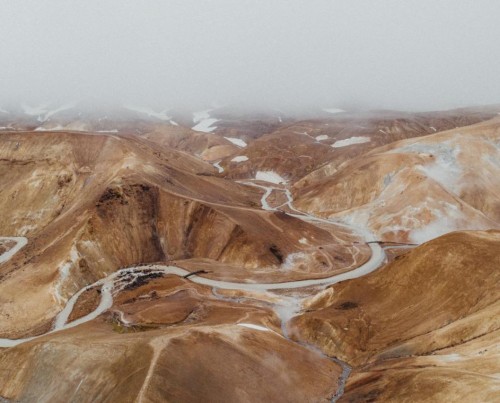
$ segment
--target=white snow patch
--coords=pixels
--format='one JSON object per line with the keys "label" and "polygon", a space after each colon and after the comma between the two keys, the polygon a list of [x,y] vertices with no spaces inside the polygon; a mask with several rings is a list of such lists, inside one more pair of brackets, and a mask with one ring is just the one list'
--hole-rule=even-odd
{"label": "white snow patch", "polygon": [[229,137],[223,137],[227,140],[236,145],[240,147],[246,147],[247,145],[247,143],[241,139],[237,138]]}
{"label": "white snow patch", "polygon": [[329,138],[328,135],[318,135],[317,137],[316,135],[316,140],[319,141],[327,140]]}
{"label": "white snow patch", "polygon": [[322,111],[333,114],[345,112],[345,110],[337,108],[323,108]]}
{"label": "white snow patch", "polygon": [[368,137],[364,136],[355,136],[347,139],[341,140],[339,140],[332,144],[333,149],[334,148],[338,148],[348,146],[355,144],[360,144],[369,142],[372,140]]}
{"label": "white snow patch", "polygon": [[271,330],[267,328],[262,326],[249,323],[238,323],[237,325],[239,326],[248,328],[261,331],[269,331]]}
{"label": "white snow patch", "polygon": [[255,179],[276,184],[280,184],[288,182],[277,173],[273,171],[258,171],[256,174]]}
{"label": "white snow patch", "polygon": [[218,161],[218,162],[213,163],[213,166],[217,168],[219,173],[220,173],[224,172],[224,169],[221,165],[220,167],[220,162],[222,161]]}
{"label": "white snow patch", "polygon": [[248,161],[248,157],[243,155],[244,156],[237,156],[231,159],[232,162],[241,162]]}
{"label": "white snow patch", "polygon": [[308,242],[306,238],[301,238],[300,240],[299,238],[299,243],[302,244],[308,244]]}
{"label": "white snow patch", "polygon": [[220,120],[218,119],[212,118],[208,118],[202,120],[196,125],[192,127],[192,131],[193,130],[201,132],[207,132],[207,133],[211,132],[217,128],[216,126],[211,126],[218,121]]}

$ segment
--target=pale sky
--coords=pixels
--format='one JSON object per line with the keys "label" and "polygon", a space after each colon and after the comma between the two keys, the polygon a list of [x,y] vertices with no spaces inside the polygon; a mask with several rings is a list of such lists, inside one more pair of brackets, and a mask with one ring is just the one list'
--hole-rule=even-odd
{"label": "pale sky", "polygon": [[357,107],[426,110],[500,102],[500,0],[230,0],[0,0],[1,21],[0,28],[0,102],[62,102],[85,99],[106,102],[133,103],[161,107],[172,107],[211,103],[282,107]]}

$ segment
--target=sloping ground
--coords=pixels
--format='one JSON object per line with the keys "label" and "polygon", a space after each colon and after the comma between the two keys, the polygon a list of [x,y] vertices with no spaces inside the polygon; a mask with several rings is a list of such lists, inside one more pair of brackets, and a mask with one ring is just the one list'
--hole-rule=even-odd
{"label": "sloping ground", "polygon": [[498,376],[500,356],[500,335],[498,330],[461,345],[442,350],[430,356],[412,357],[382,362],[354,372],[348,382],[346,394],[338,401],[343,402],[378,401],[383,402],[438,402],[442,401],[453,402],[473,401],[478,402],[497,402],[500,385],[500,377]]}
{"label": "sloping ground", "polygon": [[495,117],[500,108],[493,108],[468,109],[421,113],[408,113],[385,111],[366,113],[338,115],[334,120],[330,120],[326,126],[319,127],[309,133],[312,137],[321,139],[320,142],[330,145],[335,145],[333,159],[299,180],[294,186],[300,188],[332,175],[346,162],[381,146],[405,139],[419,137],[456,128],[473,125]]}
{"label": "sloping ground", "polygon": [[446,401],[460,401],[459,396],[474,396],[474,401],[489,401],[499,384],[500,361],[498,356],[499,328],[500,232],[457,232],[436,239],[412,250],[381,269],[364,277],[332,286],[333,296],[310,307],[311,311],[294,319],[291,324],[292,334],[297,340],[314,344],[331,356],[335,356],[355,366],[347,385],[345,401],[373,400],[384,401],[435,401],[446,397]]}
{"label": "sloping ground", "polygon": [[155,129],[144,134],[141,137],[160,145],[169,147],[195,155],[209,161],[219,160],[236,152],[239,149],[233,144],[222,136],[210,133],[205,133],[197,132],[181,126],[158,125]]}
{"label": "sloping ground", "polygon": [[[300,213],[296,207],[358,224],[359,234],[367,234],[365,223],[385,239],[419,241],[460,226],[493,228],[498,218],[499,123],[495,121],[374,148],[393,141],[468,122],[468,117],[447,120],[439,112],[431,119],[376,117],[371,128],[355,128],[351,116],[318,122],[295,122],[266,118],[235,122],[217,115],[216,130],[199,134],[171,123],[138,122],[135,127],[123,122],[119,133],[0,133],[0,195],[0,236],[12,240],[26,235],[29,242],[0,265],[0,342],[5,349],[0,349],[0,397],[16,401],[196,401],[311,401],[328,401],[342,393],[349,363],[354,367],[347,380],[344,401],[458,401],[493,401],[498,387],[498,359],[500,232],[455,232],[404,253],[395,248],[388,265],[368,275],[324,289],[293,284],[293,280],[322,279],[360,265],[374,252],[365,266],[375,270],[384,258],[384,246],[359,244],[363,237],[350,233],[354,228]],[[253,176],[258,171],[277,171],[292,182],[310,169],[303,163],[304,155],[322,166],[294,187],[299,199],[296,205],[288,188],[256,181],[249,187],[227,179]],[[224,160],[226,179],[205,161],[235,152]],[[247,161],[226,163],[245,150],[252,152]],[[220,135],[249,142],[240,148]],[[284,289],[269,291],[269,282],[280,282]],[[166,271],[170,264],[184,267],[188,271]],[[28,341],[2,339],[44,335]],[[308,133],[291,133],[300,127],[319,131]],[[200,270],[205,272],[185,280],[180,277]],[[162,119],[170,119],[165,112],[153,112]],[[13,245],[1,243],[0,252],[5,251]]]}
{"label": "sloping ground", "polygon": [[[120,268],[142,263],[179,260],[196,270],[197,260],[211,265],[212,276],[228,280],[235,279],[275,281],[329,276],[333,271],[354,265],[362,256],[354,257],[351,236],[338,236],[299,219],[276,212],[267,212],[259,209],[259,194],[252,188],[211,176],[213,167],[184,153],[134,137],[109,134],[59,133],[2,133],[0,173],[6,186],[0,190],[0,208],[4,213],[0,219],[0,234],[29,237],[29,244],[1,267],[0,298],[0,332],[8,338],[45,332],[65,300],[85,285],[104,277]],[[308,255],[309,263],[294,270],[293,264],[284,267],[287,257],[294,254]],[[322,245],[330,245],[322,251]]]}
{"label": "sloping ground", "polygon": [[[208,289],[178,278],[165,277],[155,279],[138,287],[132,286],[120,293],[110,313],[84,325],[46,336],[0,352],[0,395],[15,401],[55,402],[72,400],[85,402],[104,401],[142,402],[157,401],[191,402],[201,399],[208,402],[229,401],[253,402],[270,400],[280,402],[329,401],[335,391],[341,370],[339,366],[325,357],[289,341],[279,334],[279,325],[270,310],[247,303],[218,301]],[[240,325],[247,323],[261,323],[255,328]]]}
{"label": "sloping ground", "polygon": [[407,138],[418,137],[458,127],[477,123],[493,117],[495,113],[487,111],[480,112],[471,110],[421,114],[394,112],[339,114],[327,119],[317,119],[303,120],[285,125],[250,142],[247,147],[238,150],[220,162],[226,171],[224,175],[231,178],[254,178],[257,171],[275,171],[291,182],[298,182],[293,186],[300,188],[320,179],[332,175],[340,165],[377,147]]}
{"label": "sloping ground", "polygon": [[415,139],[397,142],[374,150],[341,166],[335,174],[296,191],[296,205],[301,209],[324,216],[332,216],[361,225],[368,225],[382,240],[423,242],[447,232],[459,229],[484,229],[500,227],[500,145],[500,122],[498,118],[483,123]]}

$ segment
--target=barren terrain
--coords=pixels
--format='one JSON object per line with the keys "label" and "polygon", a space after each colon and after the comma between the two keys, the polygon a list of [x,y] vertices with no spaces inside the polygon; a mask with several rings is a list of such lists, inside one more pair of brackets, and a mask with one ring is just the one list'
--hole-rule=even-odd
{"label": "barren terrain", "polygon": [[415,114],[388,111],[368,112],[310,113],[306,116],[288,116],[271,112],[247,114],[232,108],[214,108],[194,113],[176,110],[159,112],[143,107],[116,108],[103,118],[98,112],[76,111],[75,106],[40,109],[34,116],[14,107],[0,117],[0,328],[0,401],[24,402],[111,401],[233,402],[496,401],[500,384],[499,330],[500,200],[500,108],[490,107]]}

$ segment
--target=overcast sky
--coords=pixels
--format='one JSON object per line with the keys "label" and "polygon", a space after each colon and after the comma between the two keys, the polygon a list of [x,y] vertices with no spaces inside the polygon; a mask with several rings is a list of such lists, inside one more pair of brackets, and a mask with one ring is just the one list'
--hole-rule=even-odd
{"label": "overcast sky", "polygon": [[500,103],[500,0],[494,0],[140,0],[0,0],[1,21],[0,28],[0,101],[57,102],[85,99],[169,107],[208,103],[260,105],[280,107],[333,107],[358,106],[371,108],[440,109],[477,104]]}

